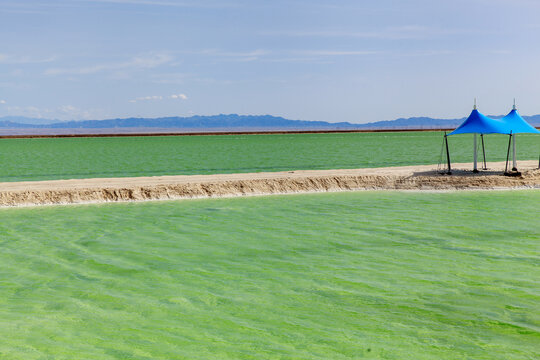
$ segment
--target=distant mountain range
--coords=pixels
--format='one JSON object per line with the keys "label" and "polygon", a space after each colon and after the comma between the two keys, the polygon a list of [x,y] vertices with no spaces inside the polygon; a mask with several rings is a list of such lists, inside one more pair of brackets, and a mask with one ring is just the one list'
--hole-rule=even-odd
{"label": "distant mountain range", "polygon": [[11,117],[6,117],[0,118],[0,128],[50,128],[54,129],[67,128],[101,128],[174,128],[205,129],[228,128],[324,128],[353,128],[357,126],[346,122],[334,123],[319,121],[289,120],[284,118],[267,115],[255,115],[219,114],[221,115],[203,116],[179,117],[143,118],[132,118],[97,120],[71,121],[57,122],[51,121],[47,123],[42,119],[35,119],[29,118],[25,120],[19,117],[15,120]]}
{"label": "distant mountain range", "polygon": [[[285,118],[268,115],[255,115],[219,114],[221,115],[204,116],[176,117],[108,119],[104,120],[60,121],[12,116],[0,117],[0,129],[103,129],[134,128],[183,129],[242,129],[246,130],[253,129],[299,129],[303,130],[316,129],[397,129],[420,128],[430,129],[447,128],[455,128],[466,118],[456,119],[441,119],[426,117],[401,118],[393,120],[372,122],[364,124],[357,124],[346,122],[333,123],[321,121],[290,120]],[[523,116],[532,126],[540,126],[540,115]]]}

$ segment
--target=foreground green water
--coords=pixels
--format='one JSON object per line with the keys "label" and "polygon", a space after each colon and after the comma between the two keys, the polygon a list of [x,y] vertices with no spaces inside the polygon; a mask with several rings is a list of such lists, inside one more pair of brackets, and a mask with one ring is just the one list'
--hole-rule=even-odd
{"label": "foreground green water", "polygon": [[[396,132],[392,133],[309,134],[273,135],[151,137],[36,139],[0,139],[0,181],[42,180],[78,178],[230,173],[272,171],[398,166],[402,165],[435,164],[439,162],[442,140],[442,132]],[[473,143],[471,134],[450,137],[450,150],[453,162],[472,162]],[[519,134],[517,138],[518,159],[538,159],[540,151],[540,135]],[[488,135],[486,139],[487,161],[501,161],[506,159],[507,135]]]}
{"label": "foreground green water", "polygon": [[540,259],[540,223],[537,218],[540,191],[428,193],[367,192],[127,204],[16,209],[0,210],[0,359],[339,359],[362,358],[404,359],[531,359],[540,357]]}

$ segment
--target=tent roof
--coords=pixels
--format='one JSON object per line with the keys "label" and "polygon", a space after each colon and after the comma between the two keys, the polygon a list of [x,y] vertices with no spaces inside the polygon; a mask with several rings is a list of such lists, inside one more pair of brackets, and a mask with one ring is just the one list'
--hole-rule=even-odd
{"label": "tent roof", "polygon": [[517,111],[515,108],[506,116],[500,119],[493,119],[486,116],[474,109],[469,116],[460,126],[447,135],[452,135],[470,133],[488,134],[497,133],[501,134],[532,133],[540,134],[540,131],[533,127],[524,120]]}
{"label": "tent roof", "polygon": [[507,127],[508,133],[516,134],[517,133],[535,133],[540,134],[540,131],[535,128],[525,121],[521,116],[515,108],[511,112],[501,119]]}
{"label": "tent roof", "polygon": [[497,133],[508,134],[509,131],[502,120],[497,120],[489,118],[481,113],[476,109],[474,109],[466,120],[457,128],[448,135],[452,135],[470,133],[475,133],[486,134]]}

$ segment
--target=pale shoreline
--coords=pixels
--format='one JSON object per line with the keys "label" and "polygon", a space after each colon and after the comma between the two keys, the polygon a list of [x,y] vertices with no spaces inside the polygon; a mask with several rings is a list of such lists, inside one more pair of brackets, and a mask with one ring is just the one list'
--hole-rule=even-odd
{"label": "pale shoreline", "polygon": [[437,171],[437,165],[423,165],[377,168],[322,170],[303,170],[279,172],[164,176],[125,178],[104,178],[0,183],[0,207],[8,207],[77,204],[136,201],[167,200],[265,195],[347,191],[376,190],[448,191],[457,190],[510,189],[540,189],[540,172],[537,161],[518,161],[518,167],[523,175],[519,177],[502,176],[505,162],[488,163],[488,170],[474,175],[470,169],[472,164],[454,164],[452,176],[440,175]]}

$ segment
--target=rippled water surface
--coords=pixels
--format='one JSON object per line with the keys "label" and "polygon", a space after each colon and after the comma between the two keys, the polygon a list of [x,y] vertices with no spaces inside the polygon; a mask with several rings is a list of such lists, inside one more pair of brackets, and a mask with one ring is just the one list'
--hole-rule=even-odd
{"label": "rippled water surface", "polygon": [[[438,164],[441,153],[442,132],[395,132],[387,133],[308,134],[272,135],[237,135],[161,137],[79,138],[27,139],[0,139],[0,181],[41,180],[79,178],[231,173],[312,169],[327,169],[394,166],[422,164]],[[472,135],[450,136],[450,151],[454,162],[472,162],[473,144]],[[540,151],[540,136],[520,133],[517,137],[518,159],[538,159]],[[507,136],[499,135],[485,136],[488,162],[506,160]]]}
{"label": "rippled water surface", "polygon": [[392,359],[531,359],[540,357],[540,223],[538,219],[540,191],[440,193],[364,192],[142,203],[10,209],[0,209],[0,358],[5,359]]}

